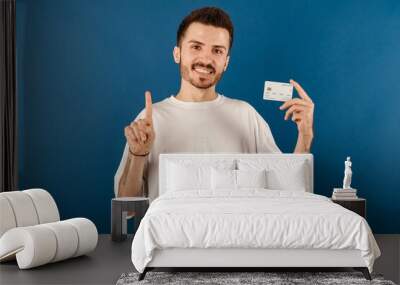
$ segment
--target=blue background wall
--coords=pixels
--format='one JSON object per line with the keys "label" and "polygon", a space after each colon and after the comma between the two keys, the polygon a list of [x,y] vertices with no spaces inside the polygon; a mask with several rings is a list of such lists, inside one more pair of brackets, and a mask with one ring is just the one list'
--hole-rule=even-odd
{"label": "blue background wall", "polygon": [[279,103],[262,100],[264,80],[288,81],[290,77],[300,82],[315,102],[315,138],[312,151],[315,156],[315,193],[330,196],[333,187],[340,186],[342,182],[345,156],[351,155],[353,162],[353,187],[359,188],[359,195],[368,199],[367,208],[368,221],[375,233],[400,233],[400,150],[400,99],[400,5],[397,1],[201,1],[57,0],[17,0],[17,35],[20,160],[20,189],[42,187],[51,192],[56,200],[63,219],[79,216],[91,218],[102,233],[110,232],[110,200],[113,196],[113,178],[121,157],[125,141],[123,129],[144,106],[144,90],[151,89],[154,103],[177,92],[180,82],[179,71],[172,58],[177,28],[182,18],[192,9],[207,5],[215,5],[224,9],[230,14],[235,26],[235,37],[230,66],[216,90],[227,96],[244,100],[252,104],[269,123],[279,147],[285,152],[293,152],[297,131],[294,123],[283,120],[284,113],[278,109]]}

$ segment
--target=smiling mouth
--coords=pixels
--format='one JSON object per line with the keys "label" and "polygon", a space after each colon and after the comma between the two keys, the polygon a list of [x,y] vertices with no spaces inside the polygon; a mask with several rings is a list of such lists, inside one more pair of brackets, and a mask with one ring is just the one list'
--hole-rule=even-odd
{"label": "smiling mouth", "polygon": [[200,74],[205,75],[210,75],[214,73],[214,70],[208,68],[197,66],[193,67],[192,70],[193,70]]}

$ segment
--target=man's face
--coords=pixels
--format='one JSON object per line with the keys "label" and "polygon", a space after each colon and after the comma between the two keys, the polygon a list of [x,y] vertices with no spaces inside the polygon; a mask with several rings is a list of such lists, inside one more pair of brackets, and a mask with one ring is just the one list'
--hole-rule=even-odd
{"label": "man's face", "polygon": [[183,79],[198,88],[205,89],[212,87],[219,81],[227,67],[229,60],[228,54],[230,37],[229,32],[225,29],[195,22],[190,24],[181,40],[180,47],[174,47],[174,58],[176,63],[179,63],[181,75]]}

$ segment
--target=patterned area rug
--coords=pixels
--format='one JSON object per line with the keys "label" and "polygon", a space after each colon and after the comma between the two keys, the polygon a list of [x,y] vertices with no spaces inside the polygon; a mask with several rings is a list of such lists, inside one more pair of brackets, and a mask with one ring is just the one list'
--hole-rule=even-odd
{"label": "patterned area rug", "polygon": [[372,280],[366,280],[361,272],[163,272],[151,271],[146,274],[145,279],[138,281],[139,273],[123,273],[116,284],[121,285],[146,284],[155,284],[159,285],[168,284],[176,285],[193,284],[211,284],[215,285],[219,284],[228,285],[238,284],[242,285],[247,284],[289,285],[296,284],[324,284],[333,285],[362,284],[397,285],[393,282],[388,280],[384,280],[383,276],[379,274],[371,274]]}

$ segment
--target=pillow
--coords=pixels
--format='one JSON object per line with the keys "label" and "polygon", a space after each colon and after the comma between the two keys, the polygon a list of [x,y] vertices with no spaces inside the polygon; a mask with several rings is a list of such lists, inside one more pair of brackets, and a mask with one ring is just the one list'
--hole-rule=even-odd
{"label": "pillow", "polygon": [[239,170],[219,169],[211,168],[211,180],[212,186],[210,187],[214,190],[223,189],[237,190],[243,188],[267,188],[267,182],[266,171],[265,169],[259,170]]}
{"label": "pillow", "polygon": [[267,173],[266,169],[263,169],[259,170],[236,170],[237,178],[237,187],[240,188],[267,188]]}
{"label": "pillow", "polygon": [[236,188],[236,170],[230,169],[220,169],[212,168],[211,171],[211,182],[212,184],[211,189],[215,190],[220,189],[226,189],[235,190]]}
{"label": "pillow", "polygon": [[306,179],[306,175],[304,173],[304,167],[298,167],[294,169],[288,169],[284,171],[279,171],[275,169],[273,170],[269,170],[267,173],[268,188],[275,190],[286,190],[301,191],[305,192],[307,183]]}
{"label": "pillow", "polygon": [[167,189],[169,191],[182,191],[190,189],[210,189],[211,185],[211,179],[210,175],[211,167],[207,166],[201,166],[185,165],[174,163],[170,163],[168,166]]}
{"label": "pillow", "polygon": [[202,159],[196,159],[186,158],[184,159],[176,159],[169,161],[166,166],[167,168],[166,187],[166,191],[182,191],[192,189],[203,189],[211,190],[211,168],[220,169],[234,169],[236,165],[236,161],[232,159],[217,159],[215,160],[206,158]]}
{"label": "pillow", "polygon": [[310,188],[309,171],[307,161],[303,160],[273,159],[275,160],[267,159],[238,159],[238,168],[241,170],[259,170],[266,169],[266,175],[267,187],[265,188],[276,190],[282,190],[305,191]]}

